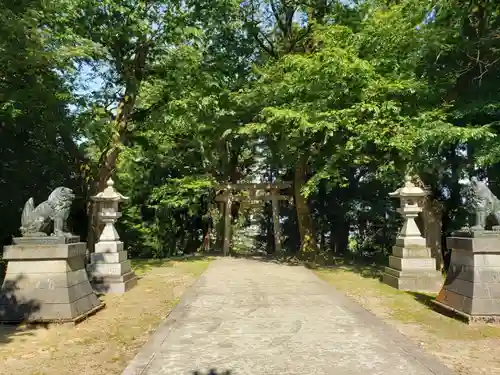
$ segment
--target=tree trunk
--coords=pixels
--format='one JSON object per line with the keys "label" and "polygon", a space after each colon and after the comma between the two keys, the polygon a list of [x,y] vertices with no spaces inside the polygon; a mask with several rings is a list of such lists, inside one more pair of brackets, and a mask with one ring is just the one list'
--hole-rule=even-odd
{"label": "tree trunk", "polygon": [[323,252],[327,250],[326,247],[326,238],[324,230],[322,230],[320,234],[320,250]]}
{"label": "tree trunk", "polygon": [[[101,154],[98,165],[99,171],[89,195],[94,195],[103,190],[106,186],[107,181],[110,179],[115,170],[120,150],[127,138],[128,134],[128,125],[132,115],[144,76],[147,56],[149,49],[147,42],[141,40],[137,45],[129,76],[123,77],[126,83],[125,88],[125,93],[118,105],[116,116],[113,120],[113,133],[105,149]],[[93,253],[96,240],[97,240],[101,229],[99,223],[97,210],[94,204],[90,203],[89,212],[89,229],[87,241],[88,250]]]}
{"label": "tree trunk", "polygon": [[335,240],[336,227],[336,223],[330,222],[329,241],[328,240],[329,251],[333,254],[335,253],[335,249],[336,245]]}
{"label": "tree trunk", "polygon": [[349,223],[343,222],[337,226],[335,234],[335,255],[341,257],[345,255],[348,248],[349,240],[349,235],[350,227]]}
{"label": "tree trunk", "polygon": [[438,271],[442,271],[444,267],[444,261],[442,252],[441,239],[442,225],[441,212],[433,206],[431,201],[426,199],[426,203],[424,207],[424,227],[426,242],[427,246],[431,249],[431,254],[436,260],[436,268]]}
{"label": "tree trunk", "polygon": [[281,239],[281,231],[279,219],[279,201],[276,196],[279,194],[278,190],[272,190],[272,216],[273,220],[274,248],[274,252],[279,255],[281,255],[282,248]]}
{"label": "tree trunk", "polygon": [[[107,182],[112,176],[115,169],[120,149],[126,139],[127,133],[127,126],[130,115],[135,103],[137,92],[132,97],[125,95],[118,108],[118,113],[115,122],[115,132],[108,144],[108,145],[101,155],[99,162],[99,169],[97,178],[91,190],[91,195],[94,195],[104,190]],[[87,239],[87,245],[90,252],[94,252],[94,247],[97,240],[102,229],[102,225],[99,224],[98,213],[98,208],[95,203],[90,202],[89,217],[89,231]]]}
{"label": "tree trunk", "polygon": [[416,185],[427,191],[429,195],[425,197],[421,205],[423,211],[418,216],[416,220],[417,225],[422,235],[426,240],[426,246],[430,248],[432,256],[436,259],[436,269],[441,272],[444,267],[444,264],[441,240],[442,232],[442,211],[441,206],[430,194],[430,190],[424,183],[420,177],[416,175]]}
{"label": "tree trunk", "polygon": [[225,204],[221,203],[218,203],[217,206],[219,213],[219,219],[217,222],[215,227],[216,233],[215,247],[216,251],[222,251],[223,247],[224,227],[224,210]]}
{"label": "tree trunk", "polygon": [[294,181],[294,197],[301,244],[300,249],[300,253],[303,258],[310,261],[314,261],[317,254],[317,246],[313,224],[307,200],[302,194],[301,191],[305,183],[307,163],[307,156],[303,154],[298,157],[295,168]]}

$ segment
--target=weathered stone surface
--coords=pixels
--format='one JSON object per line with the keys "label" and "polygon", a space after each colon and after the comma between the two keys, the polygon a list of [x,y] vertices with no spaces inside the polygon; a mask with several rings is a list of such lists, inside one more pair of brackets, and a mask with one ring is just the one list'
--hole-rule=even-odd
{"label": "weathered stone surface", "polygon": [[132,288],[137,285],[137,278],[134,272],[129,272],[121,276],[114,276],[96,277],[90,280],[95,291],[102,293],[107,293],[120,294],[124,293]]}
{"label": "weathered stone surface", "polygon": [[232,375],[256,374],[321,375],[453,375],[450,371],[433,357],[428,356],[393,328],[383,322],[304,268],[287,266],[248,260],[223,258],[212,262],[206,272],[169,315],[164,324],[151,336],[150,340],[121,375],[192,375],[195,369],[206,375],[211,368],[215,368],[220,372],[230,370]]}
{"label": "weathered stone surface", "polygon": [[53,234],[58,237],[72,236],[69,232],[65,232],[66,228],[66,223],[71,207],[72,202],[75,196],[71,189],[64,187],[58,187],[50,194],[47,200],[35,207],[33,197],[26,202],[22,213],[20,230],[23,237],[40,236],[46,234],[50,223],[53,222]]}
{"label": "weathered stone surface", "polygon": [[129,260],[118,263],[93,263],[88,266],[88,270],[93,277],[116,276],[120,276],[126,273],[131,272],[131,265]]}
{"label": "weathered stone surface", "polygon": [[389,256],[389,266],[397,270],[424,270],[435,269],[435,259],[429,257],[427,258],[422,257],[414,258],[402,258],[394,256]]}
{"label": "weathered stone surface", "polygon": [[127,253],[124,249],[124,244],[120,240],[119,235],[114,226],[114,224],[121,214],[118,210],[118,203],[128,199],[119,193],[114,189],[114,183],[110,178],[107,182],[107,186],[103,191],[91,198],[100,204],[101,208],[99,215],[99,219],[105,226],[99,238],[99,242],[95,246],[95,252],[91,256],[91,263],[87,267],[93,287],[97,291],[101,293],[123,293],[130,289],[137,284],[137,278],[131,268],[130,262],[127,258]]}
{"label": "weathered stone surface", "polygon": [[43,273],[48,274],[59,273],[63,273],[80,269],[84,266],[85,263],[83,259],[79,258],[67,258],[69,259],[50,260],[40,259],[18,260],[9,261],[8,266],[8,272],[12,274],[20,274]]}
{"label": "weathered stone surface", "polygon": [[475,208],[474,219],[474,224],[471,229],[478,230],[483,230],[485,229],[488,218],[494,218],[496,224],[500,224],[500,201],[491,191],[487,185],[483,182],[478,180],[476,176],[471,178],[472,198],[472,203]]}
{"label": "weathered stone surface", "polygon": [[440,272],[436,270],[436,260],[431,257],[430,249],[422,246],[416,246],[404,248],[397,245],[393,247],[393,255],[389,257],[389,267],[386,267],[382,278],[383,282],[397,289],[409,291],[437,293],[441,288],[443,280]]}
{"label": "weathered stone surface", "polygon": [[77,236],[67,235],[69,236],[39,236],[17,237],[12,238],[15,245],[21,245],[25,244],[30,245],[52,245],[63,244],[76,243],[80,242],[80,238]]}
{"label": "weathered stone surface", "polygon": [[15,245],[7,247],[4,252],[4,258],[9,260],[4,282],[0,294],[0,309],[3,313],[0,320],[6,322],[31,321],[57,322],[64,321],[76,321],[90,313],[104,306],[97,297],[91,286],[86,273],[84,260],[86,243],[74,243],[50,245],[34,243],[30,245],[26,243],[22,245]]}
{"label": "weathered stone surface", "polygon": [[426,245],[426,239],[420,236],[412,236],[410,237],[398,237],[396,240],[396,245],[402,247],[409,247],[407,248],[414,247],[425,247]]}
{"label": "weathered stone surface", "polygon": [[385,271],[382,277],[383,282],[399,290],[412,291],[433,291],[438,290],[441,288],[443,281],[441,274],[437,271],[433,270],[426,272],[422,272],[400,271],[386,267]]}
{"label": "weathered stone surface", "polygon": [[[111,249],[123,249],[123,243],[119,242],[100,242],[96,244],[96,253],[91,254],[91,263],[87,267],[88,274],[94,290],[100,293],[124,293],[133,287],[137,284],[137,278],[131,267],[130,260],[127,260],[127,252],[122,250],[120,251],[108,251]],[[99,244],[105,244],[106,246],[98,247]],[[97,252],[98,248],[102,251]],[[110,244],[115,246],[107,246]]]}
{"label": "weathered stone surface", "polygon": [[127,252],[125,251],[118,251],[120,252],[106,253],[108,252],[100,253],[95,253],[91,254],[91,262],[94,263],[120,263],[127,260]]}
{"label": "weathered stone surface", "polygon": [[108,242],[98,242],[95,246],[95,252],[98,253],[111,253],[120,252],[124,250],[124,246],[123,242],[117,241],[110,241]]}
{"label": "weathered stone surface", "polygon": [[[466,232],[454,233],[447,241],[448,247],[452,249],[452,253],[447,277],[442,289],[435,300],[439,306],[460,314],[464,316],[470,321],[477,318],[496,316],[500,316],[500,233],[484,231],[478,232]],[[462,234],[465,237],[457,237]]]}
{"label": "weathered stone surface", "polygon": [[3,254],[3,259],[8,260],[42,260],[65,259],[69,259],[78,258],[85,255],[86,249],[86,244],[81,242],[76,243],[72,242],[67,244],[61,243],[48,244],[44,242],[42,244],[38,243],[26,243],[10,246],[5,246]]}
{"label": "weathered stone surface", "polygon": [[484,230],[467,230],[461,229],[463,230],[458,230],[452,233],[450,237],[467,238],[491,238],[500,237],[500,232],[498,231]]}
{"label": "weathered stone surface", "polygon": [[393,276],[396,277],[412,277],[412,278],[425,276],[430,277],[434,277],[439,274],[442,284],[442,279],[443,279],[440,273],[434,270],[420,271],[422,270],[415,270],[403,271],[394,269],[389,267],[385,267],[384,272],[384,274],[388,274]]}
{"label": "weathered stone surface", "polygon": [[[48,304],[57,304],[72,303],[79,299],[92,293],[92,288],[89,282],[87,281],[69,287],[51,288],[27,288],[19,289],[16,293],[16,297],[25,300],[33,299],[33,294],[36,293],[36,299]],[[2,304],[2,299],[0,296],[0,304]]]}
{"label": "weathered stone surface", "polygon": [[458,311],[466,314],[470,314],[472,307],[472,299],[469,297],[450,291],[446,291],[446,293],[442,293],[440,292],[436,298],[436,301],[448,306],[452,307]]}
{"label": "weathered stone surface", "polygon": [[449,237],[447,239],[447,247],[451,249],[460,249],[464,251],[482,252],[486,253],[490,252],[494,253],[498,251],[498,244],[500,240],[500,232],[484,231],[477,232],[458,232],[454,233]]}
{"label": "weathered stone surface", "polygon": [[407,247],[396,246],[398,245],[394,246],[393,247],[392,252],[393,256],[401,258],[431,258],[431,252],[430,248],[424,247],[413,247],[415,248]]}
{"label": "weathered stone surface", "polygon": [[396,239],[396,244],[393,248],[392,254],[389,258],[389,267],[386,268],[382,278],[383,282],[396,288],[402,290],[421,292],[437,293],[441,287],[442,279],[440,274],[436,269],[436,261],[431,255],[431,250],[426,245],[426,239],[422,236],[416,223],[415,219],[422,210],[418,203],[419,199],[423,198],[427,194],[424,190],[416,186],[411,182],[411,178],[407,175],[405,186],[388,195],[400,198],[401,202],[401,206],[397,211],[402,215],[404,220],[401,230]]}
{"label": "weathered stone surface", "polygon": [[16,282],[16,286],[21,289],[43,289],[68,288],[72,286],[88,280],[87,274],[84,268],[79,270],[66,272],[48,274],[46,273],[30,273],[30,278],[21,279]]}

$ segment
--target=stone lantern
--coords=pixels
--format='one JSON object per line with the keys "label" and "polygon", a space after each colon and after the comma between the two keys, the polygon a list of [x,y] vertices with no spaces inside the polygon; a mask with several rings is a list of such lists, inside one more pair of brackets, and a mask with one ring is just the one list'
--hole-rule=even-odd
{"label": "stone lantern", "polygon": [[99,219],[105,226],[101,233],[98,242],[106,241],[119,241],[119,236],[114,226],[117,220],[121,217],[121,213],[118,211],[119,203],[128,200],[128,198],[117,192],[114,187],[114,183],[112,179],[107,180],[107,187],[101,192],[90,198],[95,202],[96,202],[99,209],[98,215]]}
{"label": "stone lantern", "polygon": [[421,245],[425,246],[426,243],[415,221],[422,209],[419,204],[427,194],[423,189],[414,185],[411,181],[411,177],[406,177],[405,185],[401,188],[398,189],[394,192],[388,194],[391,197],[400,199],[400,206],[397,210],[403,217],[404,223],[399,233],[397,238],[404,242],[407,245]]}
{"label": "stone lantern", "polygon": [[400,207],[398,211],[403,217],[404,221],[403,226],[396,239],[396,243],[393,247],[392,255],[389,258],[389,267],[386,267],[383,276],[383,282],[401,290],[436,293],[440,290],[443,280],[440,272],[436,270],[436,261],[431,255],[431,250],[426,245],[426,240],[422,235],[415,221],[422,209],[419,204],[427,193],[422,189],[416,186],[411,182],[411,178],[407,176],[404,186],[389,194],[391,197],[400,199]]}
{"label": "stone lantern", "polygon": [[124,245],[121,241],[114,225],[121,216],[121,214],[118,210],[119,203],[129,199],[115,190],[113,181],[110,178],[107,182],[107,186],[102,192],[91,198],[94,202],[98,203],[99,213],[99,220],[105,225],[95,246],[95,252],[91,254],[91,262],[87,268],[91,282],[95,290],[104,293],[108,292],[113,293],[123,293],[137,284],[137,278],[134,272],[132,271],[130,262],[127,258],[127,253],[124,249]]}

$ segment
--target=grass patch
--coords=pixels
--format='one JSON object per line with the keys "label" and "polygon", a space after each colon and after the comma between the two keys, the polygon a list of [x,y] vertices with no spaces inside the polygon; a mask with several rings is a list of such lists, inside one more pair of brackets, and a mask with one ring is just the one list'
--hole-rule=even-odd
{"label": "grass patch", "polygon": [[173,267],[174,262],[168,259],[131,259],[132,267],[137,276],[141,276],[154,268],[165,267]]}
{"label": "grass patch", "polygon": [[141,277],[137,286],[123,295],[106,295],[102,297],[106,304],[106,308],[76,326],[66,325],[50,325],[45,328],[35,328],[21,327],[14,329],[8,326],[0,326],[0,352],[1,374],[82,374],[105,375],[121,374],[126,364],[130,361],[169,312],[178,302],[186,289],[191,286],[207,267],[211,259],[200,257],[192,257],[187,259],[165,260],[133,260],[132,264],[136,273]]}
{"label": "grass patch", "polygon": [[434,310],[431,301],[436,296],[431,294],[407,292],[400,291],[379,281],[383,270],[375,266],[342,265],[334,268],[316,270],[318,276],[335,286],[339,290],[344,292],[380,317],[399,321],[403,323],[416,325],[430,333],[447,340],[457,340],[465,337],[469,340],[478,340],[486,338],[500,338],[500,327],[491,325],[467,325],[459,320],[444,315]]}
{"label": "grass patch", "polygon": [[194,275],[200,275],[206,268],[213,257],[195,256],[161,259],[131,259],[132,266],[137,275],[140,276],[154,268],[181,266],[181,269],[191,270]]}
{"label": "grass patch", "polygon": [[393,288],[379,281],[383,269],[375,266],[341,265],[333,268],[321,268],[314,271],[318,276],[349,296],[364,307],[411,339],[429,353],[434,355],[459,375],[483,375],[500,374],[500,326],[488,325],[468,325],[459,320],[444,315],[434,310],[431,302],[436,296],[429,294],[405,292]]}

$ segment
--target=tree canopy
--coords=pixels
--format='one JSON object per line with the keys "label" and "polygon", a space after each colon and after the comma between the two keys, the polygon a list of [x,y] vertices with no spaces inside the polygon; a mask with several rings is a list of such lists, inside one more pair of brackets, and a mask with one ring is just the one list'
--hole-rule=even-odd
{"label": "tree canopy", "polygon": [[[488,0],[387,1],[287,0],[185,0],[52,0],[0,1],[0,207],[3,215],[0,236],[5,244],[17,233],[21,208],[31,195],[39,203],[56,186],[65,185],[77,191],[73,229],[92,243],[89,199],[113,176],[119,191],[129,197],[120,226],[131,256],[160,257],[199,250],[223,208],[215,202],[217,182],[292,181],[293,205],[284,204],[282,212],[286,252],[306,258],[322,252],[338,256],[383,257],[391,249],[399,218],[388,194],[400,186],[409,172],[431,191],[430,198],[440,210],[443,238],[463,223],[462,184],[473,175],[488,179],[492,191],[500,193],[500,149],[498,139],[500,112],[500,3]],[[271,253],[269,204],[259,213],[262,238]],[[234,220],[246,213],[237,204],[230,211]]]}

